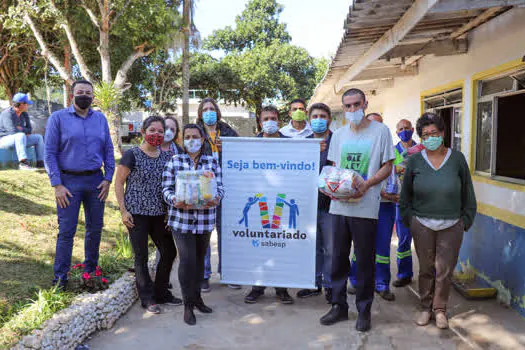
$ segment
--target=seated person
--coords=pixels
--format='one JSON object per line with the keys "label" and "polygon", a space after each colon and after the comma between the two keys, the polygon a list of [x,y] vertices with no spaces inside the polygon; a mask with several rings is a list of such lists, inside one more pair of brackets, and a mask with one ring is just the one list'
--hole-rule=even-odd
{"label": "seated person", "polygon": [[19,161],[19,169],[24,170],[30,170],[34,169],[28,160],[26,149],[27,146],[35,146],[36,155],[38,168],[44,168],[44,146],[43,137],[38,134],[32,134],[31,122],[27,113],[29,106],[33,104],[26,94],[22,93],[17,93],[13,98],[13,105],[0,113],[0,148],[10,148],[14,147]]}

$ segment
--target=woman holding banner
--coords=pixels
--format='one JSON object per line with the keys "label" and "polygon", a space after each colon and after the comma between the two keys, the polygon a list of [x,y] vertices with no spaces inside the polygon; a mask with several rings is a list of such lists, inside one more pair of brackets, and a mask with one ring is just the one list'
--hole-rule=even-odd
{"label": "woman holding banner", "polygon": [[[216,208],[224,194],[222,183],[221,169],[216,158],[211,155],[204,154],[203,149],[205,134],[201,127],[195,124],[187,124],[183,130],[184,148],[185,152],[173,156],[171,160],[167,162],[162,176],[163,196],[169,207],[168,224],[174,235],[180,258],[178,275],[185,306],[184,321],[190,325],[196,325],[196,319],[192,309],[196,308],[203,313],[211,313],[212,309],[205,305],[201,296],[201,291],[200,287],[203,279],[204,269],[204,257],[209,245],[210,237],[216,221]],[[179,171],[203,170],[213,173],[217,183],[217,196],[208,202],[202,209],[198,209],[181,201],[175,194],[177,175]]]}
{"label": "woman holding banner", "polygon": [[[207,97],[202,100],[198,107],[197,116],[197,123],[205,132],[205,136],[203,146],[203,154],[212,155],[217,159],[219,164],[221,164],[221,160],[222,146],[220,137],[238,137],[237,132],[226,123],[221,120],[221,112],[217,103],[214,99]],[[211,260],[211,248],[208,247],[205,258],[205,262],[204,279],[201,286],[201,292],[209,292],[210,288],[209,279],[212,273]],[[218,273],[221,273],[221,205],[217,207],[216,229],[218,241],[218,255],[219,259],[218,266]],[[229,288],[238,289],[242,288],[238,285],[229,285]]]}

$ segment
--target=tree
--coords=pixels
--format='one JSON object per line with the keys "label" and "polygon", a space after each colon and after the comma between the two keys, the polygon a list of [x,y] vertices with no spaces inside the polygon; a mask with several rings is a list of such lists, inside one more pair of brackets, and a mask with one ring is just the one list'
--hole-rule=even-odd
{"label": "tree", "polygon": [[212,35],[205,40],[204,47],[211,50],[222,50],[227,52],[240,51],[245,51],[253,48],[257,45],[269,46],[276,40],[281,43],[285,44],[291,42],[291,37],[286,30],[286,25],[279,22],[279,15],[283,10],[283,6],[279,4],[274,0],[251,0],[247,5],[241,15],[236,16],[235,23],[235,29],[228,25],[226,28],[214,31]]}
{"label": "tree", "polygon": [[[79,70],[81,76],[92,82],[102,82],[121,92],[129,87],[128,74],[135,62],[153,52],[156,48],[163,47],[180,26],[180,17],[177,9],[180,2],[168,0],[145,0],[141,1],[117,0],[19,0],[17,6],[11,6],[9,13],[13,28],[29,28],[39,46],[39,53],[49,61],[62,79],[67,82],[73,82],[75,70]],[[42,23],[52,22],[56,30],[64,34],[67,39],[76,68],[68,71],[63,59],[64,52],[57,53],[53,48],[53,43],[46,39],[41,30]],[[116,117],[111,120],[112,138],[116,148],[120,149],[119,129],[120,125],[116,104],[111,112]],[[94,54],[95,42],[98,55]]]}
{"label": "tree", "polygon": [[5,27],[5,15],[12,4],[11,0],[3,0],[0,4],[0,86],[11,103],[13,95],[18,91],[33,92],[34,88],[41,83],[43,76],[45,67],[45,63],[43,59],[38,59],[35,54],[37,46],[36,41],[29,36],[23,31],[12,31]]}
{"label": "tree", "polygon": [[[290,44],[291,38],[286,29],[286,25],[279,22],[279,16],[284,8],[274,0],[251,0],[246,6],[245,10],[235,19],[235,28],[229,26],[223,29],[214,31],[212,35],[205,40],[204,47],[213,50],[223,50],[226,54],[219,63],[208,60],[208,77],[220,71],[218,77],[225,79],[216,84],[212,79],[198,81],[199,85],[194,87],[208,88],[217,86],[218,92],[228,100],[243,101],[255,111],[258,118],[264,102],[288,100],[298,97],[307,99],[311,96],[319,78],[317,61],[304,49]],[[201,77],[207,75],[200,73]]]}

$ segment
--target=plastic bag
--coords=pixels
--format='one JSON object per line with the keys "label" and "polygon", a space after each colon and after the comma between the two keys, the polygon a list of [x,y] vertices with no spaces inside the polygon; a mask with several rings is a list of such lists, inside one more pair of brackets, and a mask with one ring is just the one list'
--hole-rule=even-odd
{"label": "plastic bag", "polygon": [[382,183],[382,191],[388,194],[400,194],[401,192],[401,182],[399,177],[396,173],[396,169],[394,166],[391,173],[387,179]]}
{"label": "plastic bag", "polygon": [[321,191],[333,197],[340,199],[349,199],[349,197],[356,194],[356,188],[358,184],[365,181],[360,174],[352,170],[346,169],[342,169],[331,166],[324,166],[319,177],[319,181],[318,186]]}
{"label": "plastic bag", "polygon": [[408,162],[408,158],[413,155],[420,152],[426,148],[421,144],[418,144],[416,145],[411,147],[404,151],[401,155],[401,161],[399,161],[397,157],[394,163],[398,173],[402,172],[402,170],[406,168]]}
{"label": "plastic bag", "polygon": [[201,170],[192,170],[188,171],[181,171],[177,172],[176,179],[175,197],[178,202],[183,202],[188,205],[190,205],[197,209],[203,208],[208,202],[213,200],[217,195],[217,184],[215,176],[213,172]]}

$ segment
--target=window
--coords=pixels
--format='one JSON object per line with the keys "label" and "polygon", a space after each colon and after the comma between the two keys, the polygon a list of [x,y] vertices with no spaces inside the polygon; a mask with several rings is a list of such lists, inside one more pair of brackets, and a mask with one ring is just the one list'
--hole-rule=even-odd
{"label": "window", "polygon": [[475,166],[476,171],[487,174],[494,178],[520,183],[525,181],[525,133],[525,69],[490,79],[478,81],[477,114],[476,161]]}
{"label": "window", "polygon": [[462,110],[462,103],[463,95],[462,87],[423,97],[424,106],[426,112],[432,112],[441,116],[445,123],[444,143],[446,147],[450,147],[461,152]]}

